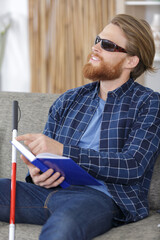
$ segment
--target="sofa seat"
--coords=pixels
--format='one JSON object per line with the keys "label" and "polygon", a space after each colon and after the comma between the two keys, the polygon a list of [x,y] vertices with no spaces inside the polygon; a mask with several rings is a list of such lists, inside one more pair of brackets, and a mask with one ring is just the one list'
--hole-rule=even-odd
{"label": "sofa seat", "polygon": [[[150,240],[160,240],[160,227],[158,227],[158,224],[160,224],[160,214],[154,211],[150,211],[150,216],[142,220],[135,223],[131,223],[126,225],[114,228],[107,233],[104,234],[98,237],[94,238],[94,240],[143,240],[141,239]],[[38,240],[38,237],[41,230],[41,226],[37,225],[25,224],[16,224],[16,229],[15,240]],[[0,222],[0,240],[8,240],[9,224]]]}

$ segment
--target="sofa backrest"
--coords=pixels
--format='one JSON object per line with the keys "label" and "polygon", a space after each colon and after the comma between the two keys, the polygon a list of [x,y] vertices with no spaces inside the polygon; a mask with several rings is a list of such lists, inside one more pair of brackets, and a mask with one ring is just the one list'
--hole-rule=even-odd
{"label": "sofa backrest", "polygon": [[[20,93],[4,92],[0,92],[0,178],[10,178],[11,174],[11,151],[12,147],[10,142],[12,138],[12,104],[13,100],[18,100],[21,111],[21,118],[18,125],[18,135],[29,133],[38,133],[43,132],[44,127],[47,120],[49,108],[59,95],[53,94],[28,93]],[[160,182],[160,156],[158,161],[157,159],[155,167],[152,180],[149,195],[149,202],[151,209],[160,209],[160,186],[159,188]],[[25,181],[24,180],[27,172],[27,168],[20,158],[17,152],[17,180]]]}
{"label": "sofa backrest", "polygon": [[[19,106],[21,110],[21,118],[18,125],[18,135],[29,133],[42,133],[47,119],[49,108],[56,99],[58,95],[51,94],[27,93],[18,93],[4,92],[0,92],[0,177],[7,177],[7,178],[11,176],[11,169],[10,171],[11,163],[11,151],[12,147],[10,142],[12,138],[12,106],[13,100],[17,100],[19,102]],[[25,176],[27,172],[27,168],[20,158],[20,155],[17,151],[17,180],[24,180]]]}

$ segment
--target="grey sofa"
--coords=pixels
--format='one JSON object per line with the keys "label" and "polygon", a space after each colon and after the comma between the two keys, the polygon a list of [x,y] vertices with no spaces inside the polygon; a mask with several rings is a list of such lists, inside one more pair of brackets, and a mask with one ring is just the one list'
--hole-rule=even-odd
{"label": "grey sofa", "polygon": [[[42,132],[46,121],[49,108],[53,102],[57,97],[57,95],[51,94],[25,93],[14,93],[0,92],[0,178],[10,178],[11,168],[11,146],[10,142],[12,135],[12,101],[18,99],[21,110],[21,118],[19,124],[18,134],[22,134],[32,132],[37,133]],[[160,240],[160,227],[157,225],[160,224],[160,215],[157,210],[160,210],[160,157],[156,163],[150,189],[149,197],[150,211],[150,216],[138,222],[112,229],[111,231],[96,238],[93,240],[143,240],[141,239],[149,240]],[[26,224],[16,224],[16,240],[38,240],[38,237],[41,230],[41,226],[32,225]],[[24,181],[25,176],[27,172],[27,168],[24,164],[20,159],[17,153],[17,179]],[[9,224],[0,222],[0,240],[8,240],[8,234]]]}

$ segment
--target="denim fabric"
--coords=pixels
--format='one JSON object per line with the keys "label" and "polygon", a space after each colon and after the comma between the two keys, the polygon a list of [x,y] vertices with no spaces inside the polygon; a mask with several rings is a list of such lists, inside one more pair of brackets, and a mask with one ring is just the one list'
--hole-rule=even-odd
{"label": "denim fabric", "polygon": [[[68,240],[89,240],[107,231],[115,225],[116,225],[116,219],[122,217],[122,213],[111,198],[99,191],[83,186],[71,186],[67,189],[63,189],[59,187],[54,189],[46,189],[30,183],[25,183],[17,181],[16,202],[16,223],[26,223],[43,225],[39,240],[61,240],[59,239]],[[9,221],[10,201],[10,179],[0,179],[0,221]]]}

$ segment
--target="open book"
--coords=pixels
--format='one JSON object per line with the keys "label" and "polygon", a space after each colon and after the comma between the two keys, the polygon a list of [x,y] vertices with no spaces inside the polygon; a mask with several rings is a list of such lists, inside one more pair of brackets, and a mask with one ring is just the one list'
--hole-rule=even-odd
{"label": "open book", "polygon": [[33,164],[37,167],[43,172],[44,172],[51,168],[55,171],[54,172],[53,174],[56,172],[60,172],[62,177],[63,176],[65,177],[65,180],[62,182],[61,187],[64,188],[68,187],[70,185],[101,185],[96,179],[89,174],[71,159],[66,157],[56,155],[49,153],[43,153],[39,154],[36,156],[31,153],[26,147],[15,139],[11,142],[19,151],[23,155]]}

